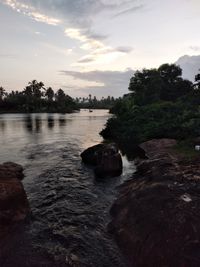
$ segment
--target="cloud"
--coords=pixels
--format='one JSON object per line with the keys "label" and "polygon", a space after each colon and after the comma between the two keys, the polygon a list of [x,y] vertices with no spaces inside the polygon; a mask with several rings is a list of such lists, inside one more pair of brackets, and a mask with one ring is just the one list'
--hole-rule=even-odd
{"label": "cloud", "polygon": [[[49,18],[50,19],[57,18],[59,17],[62,21],[66,21],[71,25],[83,28],[90,27],[93,20],[97,15],[103,12],[109,12],[115,14],[116,12],[119,14],[125,12],[132,12],[140,7],[135,4],[139,1],[133,0],[53,0],[55,1],[49,0],[0,0],[2,2],[6,4],[17,11],[24,12],[28,15],[28,13],[36,12],[36,14],[29,14],[31,16],[37,20],[38,14]],[[51,20],[53,23],[57,23],[57,21]],[[44,17],[41,19],[45,21]]]}
{"label": "cloud", "polygon": [[[28,16],[37,21],[46,23],[51,25],[55,25],[64,24],[73,28],[89,29],[93,26],[93,22],[98,14],[99,15],[103,12],[109,13],[111,17],[116,16],[114,17],[120,16],[124,14],[131,13],[143,8],[145,6],[142,4],[138,5],[136,0],[72,0],[44,0],[0,0],[0,2],[23,14]],[[106,36],[88,32],[88,37],[99,40],[102,38],[104,39]],[[145,0],[138,0],[141,1]]]}
{"label": "cloud", "polygon": [[3,59],[15,59],[17,56],[13,54],[0,54],[0,58]]}
{"label": "cloud", "polygon": [[[60,71],[60,74],[63,75],[69,76],[78,81],[84,81],[97,83],[91,86],[86,86],[82,89],[82,93],[84,90],[86,94],[90,93],[97,96],[103,96],[101,95],[109,96],[107,95],[121,96],[126,93],[128,92],[128,85],[131,77],[133,76],[134,72],[132,69],[127,69],[124,71],[98,71],[98,70],[86,72],[74,71]],[[75,88],[78,90],[77,86]]]}
{"label": "cloud", "polygon": [[200,46],[190,46],[189,48],[195,52],[200,52]]}
{"label": "cloud", "polygon": [[81,58],[78,60],[78,63],[90,63],[94,61],[94,58],[91,56],[85,56]]}
{"label": "cloud", "polygon": [[89,32],[81,29],[75,28],[68,28],[70,29],[65,29],[65,33],[68,37],[79,41],[81,44],[80,48],[83,50],[89,51],[88,54],[80,58],[76,64],[73,65],[75,66],[85,64],[100,63],[104,62],[109,61],[109,62],[119,56],[129,53],[133,50],[131,47],[126,46],[122,46],[115,48],[106,45],[100,40],[94,38],[94,36],[103,39],[102,35],[101,37],[93,35]]}
{"label": "cloud", "polygon": [[196,74],[200,72],[200,55],[194,56],[190,56],[187,55],[180,57],[176,62],[177,65],[181,65],[180,66],[183,70],[183,77],[192,81],[194,81],[195,77]]}
{"label": "cloud", "polygon": [[[28,16],[36,21],[45,23],[50,25],[54,25],[55,26],[61,23],[61,20],[44,14],[39,12],[34,6],[27,4],[26,5],[23,1],[11,0],[1,0],[1,2],[7,5],[18,12]],[[29,2],[28,0],[27,2]]]}
{"label": "cloud", "polygon": [[135,6],[132,7],[124,10],[117,13],[113,16],[114,18],[124,15],[133,13],[139,10],[144,8],[144,6],[142,3],[141,5]]}
{"label": "cloud", "polygon": [[113,47],[103,45],[101,48],[93,49],[91,49],[90,53],[80,58],[76,64],[73,65],[75,66],[83,64],[104,64],[112,62],[114,60],[119,57],[129,53],[133,50],[131,47],[123,47],[111,48]]}
{"label": "cloud", "polygon": [[[113,47],[107,44],[107,35],[94,32],[93,25],[97,15],[98,15],[105,11],[106,16],[119,16],[123,14],[132,12],[142,8],[144,6],[135,4],[139,2],[135,0],[60,0],[19,0],[0,0],[0,1],[18,12],[23,14],[39,22],[45,23],[50,25],[59,26],[63,29],[66,36],[78,42],[80,49],[84,51],[85,55],[81,56],[78,60],[71,65],[74,66],[101,64],[106,64],[111,62],[118,58],[131,52],[133,48],[126,46]],[[39,32],[35,33],[39,35]]]}

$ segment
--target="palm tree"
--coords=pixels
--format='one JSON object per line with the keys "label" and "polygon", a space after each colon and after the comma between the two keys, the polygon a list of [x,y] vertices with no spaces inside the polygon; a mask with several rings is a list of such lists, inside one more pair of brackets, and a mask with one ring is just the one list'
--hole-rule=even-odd
{"label": "palm tree", "polygon": [[5,95],[6,95],[6,93],[5,89],[1,86],[0,89],[0,100],[2,100]]}
{"label": "palm tree", "polygon": [[35,96],[38,100],[39,99],[41,98],[43,94],[41,90],[42,89],[44,89],[44,85],[43,82],[37,82],[37,80],[32,80],[34,81],[29,82],[29,86],[31,87],[34,98]]}
{"label": "palm tree", "polygon": [[56,99],[58,102],[62,102],[65,101],[65,96],[66,96],[63,90],[61,89],[59,89],[56,94]]}
{"label": "palm tree", "polygon": [[[200,89],[200,73],[198,73],[195,77],[195,84],[194,84],[196,89]],[[200,71],[200,70],[199,69],[199,71]]]}
{"label": "palm tree", "polygon": [[54,95],[55,95],[53,90],[50,86],[49,88],[47,88],[45,92],[45,96],[47,97],[48,101],[53,101]]}

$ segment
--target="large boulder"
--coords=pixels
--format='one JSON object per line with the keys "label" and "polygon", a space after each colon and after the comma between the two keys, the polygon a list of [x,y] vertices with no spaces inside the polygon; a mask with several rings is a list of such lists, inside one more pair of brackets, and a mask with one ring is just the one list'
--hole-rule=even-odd
{"label": "large boulder", "polygon": [[101,156],[102,152],[105,148],[105,145],[103,144],[100,144],[90,147],[81,153],[81,157],[83,162],[86,164],[93,165],[95,166],[99,164],[99,160]]}
{"label": "large boulder", "polygon": [[82,159],[84,163],[89,164],[95,166],[95,167],[94,171],[96,176],[99,178],[111,177],[115,177],[121,175],[123,167],[122,160],[121,156],[117,147],[115,144],[99,144],[85,150],[81,155]]}
{"label": "large boulder", "polygon": [[21,181],[20,181],[23,177],[23,169],[20,165],[13,163],[9,162],[0,165],[0,255],[3,250],[1,246],[5,246],[4,242],[8,235],[10,234],[17,224],[25,219],[29,212],[29,206],[26,194]]}
{"label": "large boulder", "polygon": [[181,157],[172,148],[176,144],[175,140],[163,139],[149,141],[141,145],[149,159],[141,162],[137,167],[137,171],[131,180],[127,181],[121,188],[119,197],[115,202],[111,210],[113,219],[109,226],[109,230],[114,236],[119,246],[128,259],[130,266],[137,267],[153,267],[157,266],[174,267],[195,267],[200,266],[200,168],[200,159],[196,158],[192,161],[188,162]]}

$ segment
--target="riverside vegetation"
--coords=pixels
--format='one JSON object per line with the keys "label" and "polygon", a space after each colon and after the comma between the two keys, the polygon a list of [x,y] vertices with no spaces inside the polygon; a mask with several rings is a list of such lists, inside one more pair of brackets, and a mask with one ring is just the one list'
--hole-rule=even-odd
{"label": "riverside vegetation", "polygon": [[[129,88],[130,93],[118,100],[111,110],[111,113],[115,114],[114,118],[109,119],[105,128],[101,131],[101,135],[106,139],[110,139],[114,140],[121,145],[122,149],[125,149],[126,153],[131,152],[133,155],[133,148],[138,144],[154,138],[173,138],[181,141],[181,146],[190,146],[190,139],[191,139],[200,135],[200,74],[196,75],[194,84],[188,80],[182,79],[182,70],[180,67],[173,64],[163,64],[157,69],[145,69],[141,71],[136,71],[130,81]],[[184,151],[184,149],[179,149],[179,151]]]}
{"label": "riverside vegetation", "polygon": [[29,82],[23,91],[14,91],[7,93],[3,87],[0,87],[0,113],[12,112],[25,113],[51,112],[66,113],[70,113],[81,108],[107,109],[111,109],[116,101],[117,100],[113,97],[108,96],[107,98],[102,97],[102,99],[98,100],[95,95],[93,98],[90,93],[89,97],[78,97],[74,99],[68,95],[61,89],[56,92],[50,87],[46,88],[43,82],[39,82],[36,80],[32,80],[34,81]]}

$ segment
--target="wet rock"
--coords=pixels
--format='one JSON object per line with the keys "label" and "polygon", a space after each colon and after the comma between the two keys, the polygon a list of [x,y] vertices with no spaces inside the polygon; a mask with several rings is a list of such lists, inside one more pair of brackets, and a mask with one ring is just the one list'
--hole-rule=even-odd
{"label": "wet rock", "polygon": [[3,179],[7,179],[7,180],[15,178],[22,180],[24,177],[23,171],[23,167],[21,165],[11,162],[6,162],[1,165],[0,166],[0,177],[1,181]]}
{"label": "wet rock", "polygon": [[96,176],[99,178],[111,177],[115,177],[121,175],[123,167],[122,163],[122,159],[118,149],[116,145],[114,144],[99,144],[94,146],[87,149],[81,154],[82,160],[84,163],[89,164],[95,166],[95,167],[94,171]]}
{"label": "wet rock", "polygon": [[100,144],[90,147],[81,153],[81,157],[83,162],[86,164],[95,165],[95,166],[99,164],[100,159],[103,149],[104,151],[105,145],[103,144]]}
{"label": "wet rock", "polygon": [[20,165],[10,162],[0,165],[0,253],[3,249],[2,248],[3,245],[5,248],[5,240],[11,233],[13,228],[20,222],[24,220],[29,212],[29,206],[25,191],[22,184],[20,180],[23,178],[23,169]]}
{"label": "wet rock", "polygon": [[176,144],[176,140],[164,139],[148,141],[141,145],[149,159],[139,163],[137,171],[132,180],[128,181],[121,187],[119,197],[112,207],[111,212],[113,219],[109,226],[109,230],[114,236],[119,246],[128,259],[131,266],[138,267],[144,266],[149,267],[161,266],[170,267],[181,267],[185,266],[189,267],[200,266],[200,212],[199,208],[200,204],[200,173],[199,169],[200,163],[200,159],[196,159],[192,162],[183,161],[171,148]]}
{"label": "wet rock", "polygon": [[95,168],[95,175],[100,178],[109,177],[116,177],[121,175],[122,173],[122,159],[120,154],[118,153],[114,153],[116,154],[106,155],[103,156],[101,161],[99,165]]}

